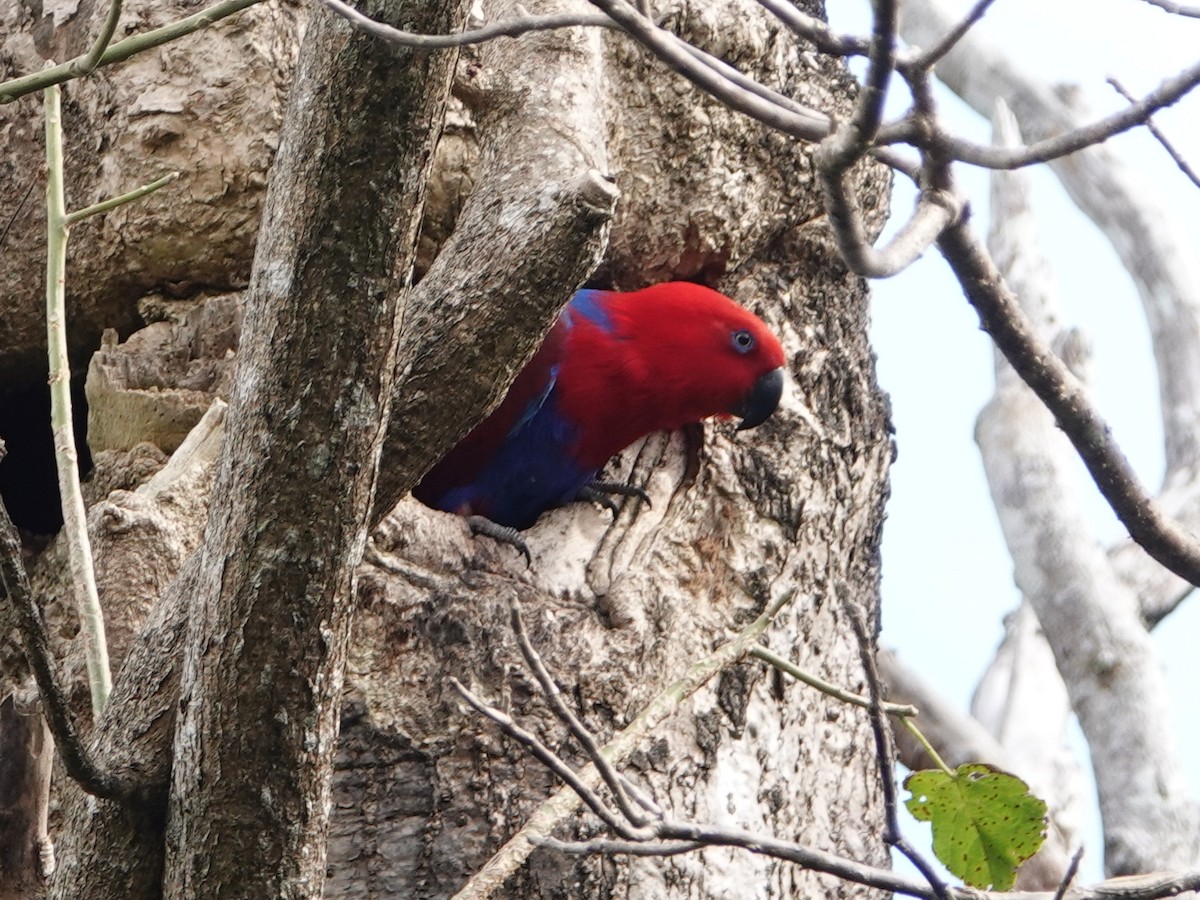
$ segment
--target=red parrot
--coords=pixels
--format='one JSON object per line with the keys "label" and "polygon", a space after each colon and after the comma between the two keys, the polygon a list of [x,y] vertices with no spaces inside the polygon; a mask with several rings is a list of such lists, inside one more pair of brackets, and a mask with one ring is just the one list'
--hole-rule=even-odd
{"label": "red parrot", "polygon": [[638,488],[594,481],[605,462],[638,439],[654,431],[674,429],[715,415],[740,417],[739,431],[760,425],[773,413],[782,394],[784,353],[780,343],[759,318],[720,293],[693,283],[669,282],[629,293],[584,289],[575,294],[498,407],[427,473],[412,493],[427,506],[470,517],[472,530],[504,540],[530,556],[516,530],[530,527],[542,512],[580,499],[599,500],[604,492],[646,496]]}

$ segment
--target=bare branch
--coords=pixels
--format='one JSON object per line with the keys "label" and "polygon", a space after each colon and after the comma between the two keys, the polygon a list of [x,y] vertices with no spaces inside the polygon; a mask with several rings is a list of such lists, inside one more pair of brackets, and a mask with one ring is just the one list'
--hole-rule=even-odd
{"label": "bare branch", "polygon": [[135,781],[103,771],[84,745],[74,725],[64,691],[58,681],[49,640],[37,609],[21,558],[20,540],[4,506],[0,503],[0,583],[5,593],[7,615],[0,613],[0,618],[11,618],[20,633],[27,662],[32,670],[40,692],[43,708],[68,774],[88,793],[105,799],[118,799],[136,794],[143,787]]}
{"label": "bare branch", "polygon": [[67,226],[71,226],[92,216],[105,213],[120,206],[146,196],[178,179],[180,172],[172,172],[153,181],[115,197],[82,208],[66,215],[64,221]]}
{"label": "bare branch", "polygon": [[921,191],[913,214],[899,232],[882,249],[873,247],[868,241],[857,201],[845,182],[845,173],[825,168],[818,156],[818,168],[827,212],[845,262],[854,273],[869,278],[886,278],[896,275],[908,267],[938,240],[938,236],[961,215],[962,203],[954,194],[933,189]]}
{"label": "bare branch", "polygon": [[[749,655],[759,659],[800,681],[840,701],[866,708],[871,708],[871,700],[843,689],[807,672],[760,644],[756,644],[751,650]],[[913,705],[883,702],[882,709],[889,714],[905,717],[918,716],[918,708]]]}
{"label": "bare branch", "polygon": [[930,863],[907,842],[899,826],[894,769],[894,746],[891,731],[882,704],[882,690],[876,664],[874,640],[869,636],[864,618],[851,597],[842,595],[842,608],[849,618],[857,640],[860,658],[867,681],[870,699],[868,711],[876,747],[876,758],[881,790],[883,794],[887,831],[885,837],[887,843],[896,848],[920,871],[938,900],[948,900],[947,888]]}
{"label": "bare branch", "polygon": [[[105,66],[123,61],[141,52],[171,42],[263,1],[259,0],[224,0],[193,15],[166,26],[129,38],[107,47],[99,61],[98,66]],[[12,102],[23,96],[72,79],[82,74],[74,69],[85,57],[80,57],[65,63],[28,75],[0,83],[0,105]]]}
{"label": "bare branch", "polygon": [[1081,846],[1073,854],[1068,867],[1057,890],[1054,895],[1053,900],[1063,900],[1067,891],[1077,875],[1084,851]]}
{"label": "bare branch", "polygon": [[1145,491],[1129,463],[1113,439],[1109,427],[1090,402],[1078,380],[1036,334],[990,257],[964,222],[945,229],[938,241],[939,247],[964,288],[964,292],[979,315],[983,327],[1015,369],[1049,409],[1078,452],[1100,490],[1133,539],[1164,566],[1193,584],[1200,584],[1200,544],[1174,522],[1167,519]]}
{"label": "bare branch", "polygon": [[979,144],[947,134],[935,122],[933,134],[924,136],[910,130],[904,122],[881,129],[880,138],[882,143],[908,142],[922,148],[938,148],[952,159],[985,168],[998,169],[1013,169],[1053,160],[1104,142],[1116,135],[1145,124],[1153,113],[1172,105],[1200,84],[1200,62],[1163,81],[1157,88],[1126,108],[1081,127],[1033,143],[1017,149],[1008,149]]}
{"label": "bare branch", "polygon": [[28,186],[21,199],[14,209],[4,228],[0,233],[0,250],[2,250],[9,232],[16,221],[33,191],[37,183],[37,179],[31,176]]}
{"label": "bare branch", "polygon": [[685,48],[685,43],[673,34],[658,27],[623,0],[591,0],[592,4],[607,14],[624,30],[672,69],[724,104],[781,132],[800,139],[814,141],[824,138],[829,130],[829,119],[824,114],[809,110],[799,113],[745,90],[712,68],[698,62]]}
{"label": "bare branch", "polygon": [[[1160,391],[1166,460],[1165,493],[1179,494],[1195,483],[1194,464],[1200,457],[1200,285],[1190,234],[1162,204],[1155,201],[1140,171],[1125,163],[1110,145],[1099,145],[1051,165],[1076,205],[1100,227],[1136,284],[1150,329]],[[1092,117],[1079,100],[1056,91],[1016,66],[1000,49],[973,31],[938,65],[938,77],[981,115],[991,117],[997,97],[1001,95],[1016,114],[1027,139],[1044,138],[1075,131]],[[902,31],[912,43],[933,39],[949,27],[949,16],[936,0],[908,0],[902,9]],[[1175,508],[1189,521],[1196,521],[1200,505],[1181,495]],[[1160,598],[1176,592],[1176,585],[1154,590]]]}
{"label": "bare branch", "polygon": [[979,0],[964,18],[931,47],[906,61],[903,68],[907,73],[926,72],[951,51],[973,26],[979,22],[995,0]]}
{"label": "bare branch", "polygon": [[[1183,782],[1181,759],[1166,706],[1164,674],[1151,641],[1137,616],[1137,600],[1117,576],[1090,528],[1069,475],[1074,454],[1056,428],[1045,399],[1032,395],[1025,372],[1021,380],[1000,372],[995,394],[978,417],[976,435],[1005,539],[1013,555],[1015,582],[1035,611],[1088,743],[1105,832],[1105,864],[1108,872],[1132,872],[1195,864],[1200,818]],[[1047,344],[1057,331],[1053,295],[1028,214],[1022,173],[996,173],[992,209],[1006,224],[993,229],[993,252],[1021,296],[1024,325],[1037,340]],[[997,140],[1019,141],[1015,122],[1000,109],[996,117]],[[1041,739],[1053,736],[1029,722],[1030,712],[1013,714]],[[1051,732],[1061,742],[1065,723],[1058,714]],[[1119,731],[1112,730],[1114,720],[1124,723]]]}
{"label": "bare branch", "polygon": [[556,716],[564,723],[592,761],[611,792],[622,814],[628,822],[639,828],[643,827],[650,821],[634,808],[618,773],[605,757],[596,739],[564,702],[560,690],[537,652],[530,642],[515,597],[510,606],[510,621],[523,657],[539,683]]}
{"label": "bare branch", "polygon": [[1200,18],[1200,7],[1189,6],[1176,3],[1171,0],[1143,0],[1151,5],[1161,9],[1171,14],[1186,17]]}
{"label": "bare branch", "polygon": [[540,846],[566,853],[578,855],[620,855],[666,857],[694,851],[705,847],[704,843],[687,841],[671,842],[640,842],[605,839],[597,839],[581,842],[571,842],[550,838],[538,842]]}
{"label": "bare branch", "polygon": [[897,20],[897,0],[872,0],[873,26],[866,78],[857,97],[853,114],[847,125],[839,129],[825,141],[837,141],[837,158],[847,165],[862,157],[868,147],[874,140],[882,121],[883,108],[888,86],[895,64]]}
{"label": "bare branch", "polygon": [[494,723],[508,736],[519,743],[569,787],[610,829],[628,840],[653,837],[653,831],[633,829],[609,808],[583,779],[563,760],[543,743],[537,736],[520,726],[510,716],[485,702],[455,678],[448,681],[471,707]]}
{"label": "bare branch", "polygon": [[52,85],[44,91],[44,109],[47,180],[46,199],[47,257],[46,280],[46,329],[54,453],[63,519],[63,533],[68,546],[72,586],[84,641],[88,678],[94,716],[98,717],[106,704],[112,685],[103,611],[99,601],[85,509],[81,489],[70,392],[70,366],[66,328],[66,291],[65,282],[66,250],[70,223],[65,207],[60,86]]}
{"label": "bare branch", "polygon": [[327,8],[346,19],[358,29],[376,38],[392,44],[429,49],[440,49],[466,46],[485,42],[500,37],[515,37],[532,32],[575,27],[617,27],[609,17],[601,14],[588,15],[572,13],[560,13],[541,15],[526,14],[503,19],[480,28],[466,30],[457,34],[436,35],[407,32],[370,18],[340,0],[318,0]]}
{"label": "bare branch", "polygon": [[895,46],[896,6],[886,0],[876,0],[873,7],[875,13],[868,74],[851,119],[822,141],[816,152],[815,161],[829,218],[844,259],[851,270],[865,277],[884,278],[904,270],[930,246],[945,227],[960,216],[961,205],[953,194],[937,190],[940,178],[925,179],[914,214],[884,249],[875,249],[868,240],[856,199],[845,183],[850,168],[865,155],[874,143],[880,127],[883,101],[894,64]]}
{"label": "bare branch", "polygon": [[[1155,112],[1174,103],[1200,83],[1200,63],[1162,82],[1159,87],[1125,109],[1085,125],[1060,129],[1060,133],[1020,148],[1003,148],[979,144],[947,134],[933,121],[931,132],[916,126],[910,116],[886,127],[880,132],[883,143],[908,142],[925,149],[939,148],[951,158],[982,167],[1008,169],[1049,161],[1100,143],[1117,134],[1143,124]],[[969,22],[962,22],[950,30],[954,42],[940,37],[936,46],[943,57],[952,51],[967,57],[976,55],[976,44],[968,48],[962,44]],[[912,73],[913,59],[900,64],[901,72]],[[922,22],[922,35],[930,23]],[[987,109],[980,109],[981,114],[987,114]]]}
{"label": "bare branch", "polygon": [[[801,846],[732,830],[707,828],[683,823],[666,823],[660,830],[666,835],[687,835],[675,841],[643,844],[603,840],[569,842],[550,839],[540,842],[544,846],[570,853],[591,854],[675,855],[706,846],[734,846],[788,861],[818,871],[827,872],[850,881],[910,896],[933,899],[935,895],[930,888],[908,879]],[[951,887],[946,887],[946,896],[954,900],[1158,900],[1200,888],[1200,871],[1180,871],[1114,878],[1088,887],[1069,888],[1061,897],[1057,891],[1021,891],[997,892]]]}
{"label": "bare branch", "polygon": [[[644,738],[679,709],[679,705],[730,664],[744,657],[752,645],[756,643],[782,609],[793,601],[796,591],[789,591],[772,603],[761,616],[708,656],[698,661],[659,693],[633,721],[602,748],[601,752],[611,764],[618,765],[640,746]],[[492,888],[500,884],[522,864],[539,842],[549,837],[554,828],[577,808],[581,798],[570,788],[565,786],[537,809],[518,832],[511,837],[456,895],[456,900],[479,900],[490,895]],[[578,778],[590,787],[600,781],[595,766],[588,766],[578,773]]]}
{"label": "bare branch", "polygon": [[882,869],[859,863],[820,850],[762,835],[737,830],[680,822],[664,822],[657,828],[662,838],[684,841],[693,841],[710,846],[732,846],[797,864],[804,868],[829,874],[855,883],[908,895],[932,899],[937,896],[932,889],[918,882]]}
{"label": "bare branch", "polygon": [[[523,654],[561,719],[568,722],[571,731],[586,749],[591,762],[589,769],[577,774],[561,758],[503,712],[487,705],[453,678],[451,684],[473,708],[490,719],[565,782],[611,831],[624,838],[624,842],[593,842],[573,843],[550,841],[546,835],[533,835],[533,844],[556,846],[575,852],[636,852],[642,854],[678,854],[706,845],[733,846],[797,863],[812,870],[830,873],[857,882],[900,892],[949,900],[944,888],[928,891],[885,870],[847,860],[825,852],[760,834],[668,820],[648,821],[637,813],[635,818],[623,822],[595,795],[589,771],[610,772],[603,777],[614,788],[617,778],[610,761],[616,757],[611,748],[601,748],[580,721],[562,704],[555,681],[527,640],[517,607],[512,607],[512,620]],[[742,654],[725,654],[719,669],[739,659],[748,648],[746,639],[757,640],[754,627],[769,619],[766,615],[724,647],[740,645]],[[469,884],[457,896],[464,899],[483,895]],[[878,703],[878,679],[874,680],[875,716],[884,718]],[[769,616],[780,608],[783,602],[776,602]],[[892,786],[892,811],[894,817],[894,790]],[[890,785],[890,756],[887,773]],[[613,789],[620,796],[620,787]]]}
{"label": "bare branch", "polygon": [[870,51],[870,43],[855,35],[843,35],[833,32],[827,23],[803,12],[786,0],[757,0],[761,5],[774,15],[799,37],[812,43],[822,52],[837,56],[866,56]]}
{"label": "bare branch", "polygon": [[122,0],[111,0],[108,12],[97,36],[92,46],[84,57],[78,59],[71,63],[72,75],[76,77],[88,75],[96,69],[111,41],[119,21],[122,8]]}
{"label": "bare branch", "polygon": [[[1159,142],[1186,177],[1196,186],[1200,188],[1200,177],[1174,147],[1166,136],[1157,126],[1151,117],[1147,117],[1145,127]],[[1110,76],[1107,81],[1123,98],[1132,103],[1137,101],[1115,76]]]}

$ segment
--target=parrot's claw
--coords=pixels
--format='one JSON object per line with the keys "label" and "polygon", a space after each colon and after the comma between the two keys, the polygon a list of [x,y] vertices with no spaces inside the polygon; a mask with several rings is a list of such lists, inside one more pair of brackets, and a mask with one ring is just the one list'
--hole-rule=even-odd
{"label": "parrot's claw", "polygon": [[615,517],[619,513],[619,508],[609,495],[618,495],[628,497],[636,497],[650,506],[652,501],[646,491],[640,487],[629,483],[593,480],[581,489],[578,496],[578,500],[594,502],[610,510]]}
{"label": "parrot's claw", "polygon": [[616,502],[608,495],[590,486],[584,486],[579,492],[577,499],[582,502],[588,502],[595,503],[607,509],[612,513],[614,517],[618,514],[620,509]]}
{"label": "parrot's claw", "polygon": [[479,515],[473,515],[467,518],[468,527],[473,535],[485,535],[499,542],[510,545],[521,553],[525,558],[527,567],[532,565],[532,559],[530,550],[517,529],[499,524]]}

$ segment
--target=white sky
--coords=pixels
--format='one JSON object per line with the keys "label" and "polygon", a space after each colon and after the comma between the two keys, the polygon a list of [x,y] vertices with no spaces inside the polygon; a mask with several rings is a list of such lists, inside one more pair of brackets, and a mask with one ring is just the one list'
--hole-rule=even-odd
{"label": "white sky", "polygon": [[[899,451],[883,544],[883,639],[965,710],[975,683],[1001,637],[1001,617],[1017,603],[1010,562],[993,512],[973,435],[974,419],[992,391],[992,349],[973,312],[935,251],[898,277],[874,284],[872,339],[879,357],[879,379],[892,398]],[[1096,400],[1145,484],[1154,487],[1161,479],[1162,457],[1156,383],[1145,326],[1134,289],[1108,244],[1071,203],[1047,169],[1033,171],[1043,248],[1055,271],[1066,324],[1082,327],[1093,341]],[[998,0],[979,27],[981,33],[1014,49],[1014,61],[1045,79],[1078,84],[1093,107],[1106,111],[1124,103],[1104,81],[1113,74],[1137,95],[1200,58],[1200,20],[1175,18],[1138,0]],[[1154,632],[1171,685],[1175,724],[1193,785],[1200,786],[1200,742],[1194,699],[1200,671],[1194,636],[1200,632],[1200,599],[1193,598]],[[1141,168],[1160,198],[1182,218],[1188,234],[1200,235],[1200,193],[1145,131],[1117,139],[1116,146]],[[1193,166],[1200,169],[1200,96],[1192,96],[1155,119]],[[986,141],[990,126],[945,91],[941,107],[956,131]],[[830,18],[835,28],[865,33],[869,5],[863,0],[828,0]],[[989,201],[987,175],[958,167],[959,180],[970,194],[978,228],[986,228]],[[1094,488],[1090,490],[1097,532],[1108,540],[1124,533]],[[1100,878],[1101,851],[1096,830],[1085,858],[1084,878]],[[912,209],[910,191],[893,199],[896,211]],[[971,2],[943,0],[965,13]]]}

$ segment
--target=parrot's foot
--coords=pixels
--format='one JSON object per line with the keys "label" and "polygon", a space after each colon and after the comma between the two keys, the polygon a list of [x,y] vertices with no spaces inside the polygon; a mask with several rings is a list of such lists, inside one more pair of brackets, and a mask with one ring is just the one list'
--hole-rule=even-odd
{"label": "parrot's foot", "polygon": [[532,560],[530,550],[518,531],[510,526],[504,526],[478,515],[473,515],[467,518],[468,527],[473,535],[485,535],[499,542],[512,546],[525,557],[527,566],[532,565]]}
{"label": "parrot's foot", "polygon": [[581,489],[578,496],[578,500],[596,503],[611,511],[615,517],[620,509],[610,495],[618,495],[628,497],[635,497],[643,501],[650,507],[651,503],[649,495],[641,487],[628,483],[593,480]]}

